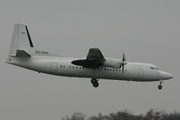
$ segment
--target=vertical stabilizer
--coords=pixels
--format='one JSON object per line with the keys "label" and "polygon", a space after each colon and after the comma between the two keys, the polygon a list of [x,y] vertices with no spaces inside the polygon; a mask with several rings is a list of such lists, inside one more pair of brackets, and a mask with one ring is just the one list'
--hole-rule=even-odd
{"label": "vertical stabilizer", "polygon": [[9,56],[19,56],[19,51],[23,51],[28,54],[31,55],[32,49],[34,47],[29,33],[28,29],[26,25],[21,23],[17,23],[19,24],[15,24],[12,38],[11,45],[9,53]]}

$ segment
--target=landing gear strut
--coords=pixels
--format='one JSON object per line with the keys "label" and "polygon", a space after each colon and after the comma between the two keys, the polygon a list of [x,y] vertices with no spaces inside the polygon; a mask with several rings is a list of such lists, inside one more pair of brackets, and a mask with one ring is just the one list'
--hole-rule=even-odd
{"label": "landing gear strut", "polygon": [[99,85],[98,80],[96,78],[92,78],[91,80],[91,84],[92,83],[94,87],[98,87]]}
{"label": "landing gear strut", "polygon": [[164,81],[160,81],[160,85],[158,87],[159,90],[163,89],[162,88],[162,82]]}

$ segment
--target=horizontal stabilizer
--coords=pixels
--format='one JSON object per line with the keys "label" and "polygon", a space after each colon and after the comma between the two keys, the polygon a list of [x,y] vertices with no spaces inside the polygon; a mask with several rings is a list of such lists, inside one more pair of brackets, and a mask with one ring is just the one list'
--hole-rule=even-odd
{"label": "horizontal stabilizer", "polygon": [[16,57],[30,57],[32,56],[23,50],[17,50],[16,53]]}

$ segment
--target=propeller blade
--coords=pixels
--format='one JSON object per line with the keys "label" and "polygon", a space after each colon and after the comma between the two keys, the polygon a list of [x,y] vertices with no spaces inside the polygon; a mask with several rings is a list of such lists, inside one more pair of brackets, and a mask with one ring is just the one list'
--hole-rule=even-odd
{"label": "propeller blade", "polygon": [[126,61],[125,53],[123,53],[122,64],[121,63],[122,68],[122,72],[124,75],[124,65],[128,64],[124,62]]}
{"label": "propeller blade", "polygon": [[124,75],[124,65],[122,65],[122,72]]}
{"label": "propeller blade", "polygon": [[122,60],[123,62],[126,61],[125,53],[123,53],[123,57]]}

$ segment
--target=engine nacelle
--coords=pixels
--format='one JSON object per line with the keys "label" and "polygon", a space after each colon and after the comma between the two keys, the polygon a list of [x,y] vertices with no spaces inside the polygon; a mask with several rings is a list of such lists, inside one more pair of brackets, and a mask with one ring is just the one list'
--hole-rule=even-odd
{"label": "engine nacelle", "polygon": [[117,69],[121,67],[122,61],[118,59],[107,58],[104,62],[103,68],[104,67],[109,67]]}

